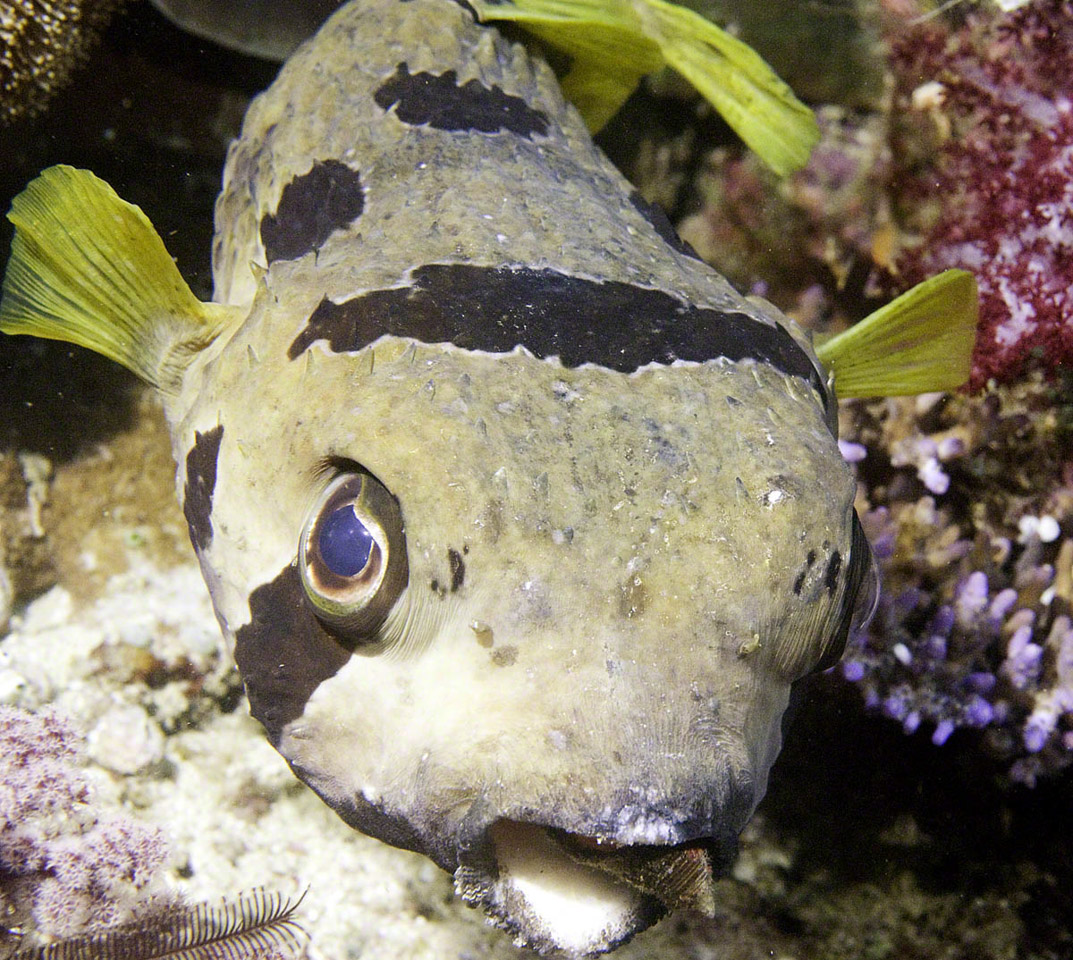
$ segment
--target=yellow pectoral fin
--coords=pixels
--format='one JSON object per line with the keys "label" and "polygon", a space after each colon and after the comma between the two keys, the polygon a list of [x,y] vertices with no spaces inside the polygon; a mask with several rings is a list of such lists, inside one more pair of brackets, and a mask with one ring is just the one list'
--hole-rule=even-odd
{"label": "yellow pectoral fin", "polygon": [[639,74],[629,77],[622,70],[618,76],[613,76],[601,68],[588,63],[575,61],[561,83],[564,95],[576,106],[590,130],[598,131],[616,114],[640,81],[643,75]]}
{"label": "yellow pectoral fin", "polygon": [[16,228],[0,302],[0,331],[11,334],[27,334],[79,344],[115,360],[167,393],[176,390],[189,359],[239,317],[237,308],[199,301],[187,286],[155,230],[141,209],[119,198],[109,185],[89,172],[62,165],[47,169],[15,198],[8,216]]}
{"label": "yellow pectoral fin", "polygon": [[598,132],[613,117],[636,88],[645,74],[661,69],[664,63],[657,45],[633,31],[608,23],[589,21],[582,30],[575,22],[525,22],[526,29],[550,45],[568,53],[571,59],[570,68],[561,81],[564,96],[577,108],[591,132]]}
{"label": "yellow pectoral fin", "polygon": [[966,382],[970,374],[978,316],[978,299],[975,279],[968,271],[951,269],[924,281],[850,328],[816,347],[817,357],[833,375],[835,392],[839,398],[906,395],[956,389]]}
{"label": "yellow pectoral fin", "polygon": [[705,96],[742,138],[780,176],[803,167],[820,134],[815,117],[752,49],[694,11],[663,0],[473,0],[473,5],[482,21],[511,20],[573,57],[573,67],[564,88],[594,133],[609,119],[637,85],[639,78],[668,64],[680,72]]}
{"label": "yellow pectoral fin", "polygon": [[660,0],[644,0],[651,8],[660,38],[660,45],[667,62],[693,84],[752,150],[778,175],[785,176],[805,166],[821,134],[814,113],[796,98],[790,89],[752,48],[691,10]]}

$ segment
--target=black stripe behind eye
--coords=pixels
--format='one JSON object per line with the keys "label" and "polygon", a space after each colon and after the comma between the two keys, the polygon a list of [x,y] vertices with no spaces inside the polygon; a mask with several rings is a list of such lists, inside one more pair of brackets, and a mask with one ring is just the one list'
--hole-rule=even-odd
{"label": "black stripe behind eye", "polygon": [[288,355],[293,360],[318,340],[325,340],[333,352],[354,352],[383,335],[412,338],[425,343],[451,343],[462,348],[497,353],[508,352],[521,345],[540,358],[558,356],[566,368],[593,363],[621,372],[632,372],[650,363],[668,364],[676,360],[701,362],[722,357],[732,360],[752,359],[808,381],[827,402],[821,377],[807,353],[781,325],[764,323],[744,313],[691,306],[665,292],[614,281],[594,281],[553,271],[436,263],[414,269],[409,287],[373,291],[338,304],[324,298],[289,348]]}
{"label": "black stripe behind eye", "polygon": [[186,479],[184,487],[183,508],[188,525],[190,540],[197,551],[204,551],[210,544],[213,537],[212,511],[213,499],[217,477],[217,464],[224,426],[218,425],[203,433],[195,431],[195,443],[186,456]]}

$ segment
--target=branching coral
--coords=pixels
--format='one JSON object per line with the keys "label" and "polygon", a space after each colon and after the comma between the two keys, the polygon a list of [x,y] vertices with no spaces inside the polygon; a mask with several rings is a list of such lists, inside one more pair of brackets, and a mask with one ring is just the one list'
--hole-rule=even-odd
{"label": "branching coral", "polygon": [[1073,397],[1036,376],[1017,387],[991,391],[983,396],[882,401],[846,407],[845,430],[861,442],[845,444],[845,452],[858,463],[862,520],[880,562],[884,588],[876,618],[866,633],[852,642],[840,670],[847,679],[862,687],[867,705],[901,723],[906,732],[929,729],[934,743],[941,745],[959,728],[985,729],[988,747],[1010,763],[1011,778],[1031,784],[1041,773],[1064,769],[1073,758]]}
{"label": "branching coral", "polygon": [[892,42],[892,66],[898,83],[893,114],[901,125],[895,151],[903,173],[896,185],[902,208],[921,235],[921,242],[898,261],[907,283],[947,267],[963,267],[976,273],[981,293],[981,323],[972,376],[972,388],[979,388],[991,378],[1008,384],[1033,367],[1053,371],[1073,362],[1073,74],[1073,6],[1063,0],[1036,0],[1007,15],[980,12],[955,32],[943,27],[938,19],[915,25],[902,21]]}

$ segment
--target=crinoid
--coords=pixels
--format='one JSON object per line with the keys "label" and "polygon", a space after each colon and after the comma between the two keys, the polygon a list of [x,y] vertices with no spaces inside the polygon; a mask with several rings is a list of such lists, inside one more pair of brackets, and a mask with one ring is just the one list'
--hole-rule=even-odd
{"label": "crinoid", "polygon": [[294,916],[305,894],[295,900],[278,893],[259,889],[219,905],[201,904],[170,907],[134,923],[72,938],[16,953],[10,960],[162,960],[295,960],[304,956],[308,936]]}

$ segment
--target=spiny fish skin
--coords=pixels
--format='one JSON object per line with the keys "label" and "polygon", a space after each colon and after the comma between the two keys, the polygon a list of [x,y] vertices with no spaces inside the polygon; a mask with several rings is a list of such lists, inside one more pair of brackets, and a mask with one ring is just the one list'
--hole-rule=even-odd
{"label": "spiny fish skin", "polygon": [[[216,476],[199,553],[257,717],[300,776],[348,821],[368,833],[427,854],[457,877],[459,891],[530,945],[590,952],[614,945],[662,913],[660,899],[560,852],[560,870],[598,892],[601,909],[560,929],[538,896],[523,891],[533,839],[525,824],[622,845],[710,844],[718,865],[730,862],[738,834],[763,792],[791,682],[839,652],[869,552],[856,532],[852,478],[838,455],[822,373],[798,330],[772,310],[744,300],[680,244],[595,148],[547,69],[448,2],[390,2],[348,6],[290,61],[273,87],[250,107],[241,139],[232,147],[217,212],[216,298],[250,305],[249,318],[229,341],[196,360],[173,409],[177,457],[189,467],[214,447]],[[408,581],[385,620],[366,636],[331,631],[307,602],[295,557],[304,524],[333,475],[366,471],[400,503]]]}

